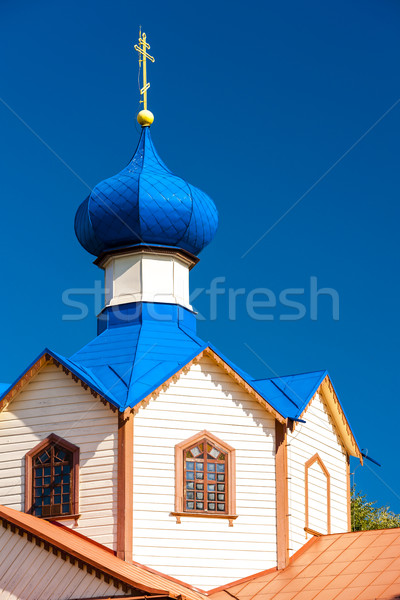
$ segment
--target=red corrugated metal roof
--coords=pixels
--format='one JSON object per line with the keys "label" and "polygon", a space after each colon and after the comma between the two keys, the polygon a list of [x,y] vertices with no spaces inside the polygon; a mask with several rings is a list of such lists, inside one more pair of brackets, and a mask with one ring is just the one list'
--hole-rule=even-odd
{"label": "red corrugated metal roof", "polygon": [[313,538],[295,554],[287,568],[282,570],[272,569],[205,593],[192,587],[137,563],[130,564],[119,559],[108,549],[67,528],[0,505],[0,519],[14,525],[108,575],[146,592],[174,597],[182,596],[185,600],[205,600],[207,594],[214,600],[279,600],[394,600],[400,597],[400,528],[383,530],[327,535]]}
{"label": "red corrugated metal roof", "polygon": [[213,600],[232,600],[232,597],[240,600],[393,600],[400,597],[400,528],[329,535],[313,538],[295,555],[287,568],[279,571],[273,569],[252,577],[241,580],[214,590],[208,593]]}
{"label": "red corrugated metal roof", "polygon": [[138,563],[130,564],[118,558],[107,548],[81,535],[77,535],[71,530],[66,527],[56,525],[45,520],[0,505],[0,519],[25,531],[48,543],[69,555],[122,582],[151,594],[160,594],[176,598],[181,597],[187,600],[205,600],[205,595],[188,585],[162,574],[157,573]]}

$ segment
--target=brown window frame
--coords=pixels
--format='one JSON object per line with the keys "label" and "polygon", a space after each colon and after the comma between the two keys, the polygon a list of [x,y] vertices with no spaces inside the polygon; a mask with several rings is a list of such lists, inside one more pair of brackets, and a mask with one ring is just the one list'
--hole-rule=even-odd
{"label": "brown window frame", "polygon": [[305,526],[304,530],[308,533],[312,534],[323,535],[322,533],[309,529],[309,477],[308,473],[309,469],[313,464],[317,463],[320,467],[326,478],[327,482],[327,534],[331,534],[331,503],[330,480],[330,474],[324,463],[318,453],[315,453],[305,464]]}
{"label": "brown window frame", "polygon": [[51,444],[60,446],[72,454],[72,462],[70,502],[71,508],[70,513],[66,514],[46,516],[40,516],[39,518],[50,520],[59,520],[75,518],[79,518],[79,447],[53,433],[40,442],[33,448],[26,453],[25,458],[25,512],[31,514],[33,510],[34,497],[33,484],[33,458],[39,453],[44,450]]}
{"label": "brown window frame", "polygon": [[[186,516],[195,517],[229,519],[231,526],[233,520],[237,518],[236,509],[236,462],[235,449],[225,442],[206,430],[204,430],[187,439],[175,445],[175,511],[171,514],[177,517],[177,522],[180,523],[180,517]],[[207,441],[222,451],[226,456],[226,463],[227,467],[226,472],[226,509],[224,513],[204,510],[186,510],[185,505],[185,463],[184,456],[186,451],[202,441]]]}

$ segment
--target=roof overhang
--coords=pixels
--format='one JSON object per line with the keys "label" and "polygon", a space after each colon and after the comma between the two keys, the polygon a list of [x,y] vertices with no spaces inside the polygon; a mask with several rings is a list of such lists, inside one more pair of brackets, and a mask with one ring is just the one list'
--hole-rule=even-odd
{"label": "roof overhang", "polygon": [[118,410],[118,407],[111,397],[104,394],[96,384],[75,368],[74,364],[46,348],[11,385],[7,389],[0,398],[0,412],[4,410],[10,403],[22,390],[46,365],[53,364],[62,369],[65,374],[70,376],[86,390],[89,390],[92,395],[110,408],[114,412]]}

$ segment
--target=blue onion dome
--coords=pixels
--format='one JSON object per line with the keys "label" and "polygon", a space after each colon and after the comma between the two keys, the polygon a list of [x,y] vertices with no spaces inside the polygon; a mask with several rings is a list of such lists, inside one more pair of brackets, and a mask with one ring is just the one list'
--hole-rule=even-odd
{"label": "blue onion dome", "polygon": [[75,233],[82,246],[90,253],[97,256],[113,249],[141,244],[160,245],[179,248],[196,255],[213,240],[218,224],[218,213],[215,205],[208,195],[171,172],[162,161],[155,150],[150,134],[150,130],[147,125],[142,130],[138,146],[130,163],[119,173],[97,184],[83,203],[79,206],[75,218]]}

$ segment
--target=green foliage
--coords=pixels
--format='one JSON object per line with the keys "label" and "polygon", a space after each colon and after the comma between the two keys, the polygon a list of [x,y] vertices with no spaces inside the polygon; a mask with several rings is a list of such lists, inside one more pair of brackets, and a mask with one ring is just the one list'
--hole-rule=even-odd
{"label": "green foliage", "polygon": [[365,495],[356,490],[353,485],[351,496],[351,513],[352,531],[359,531],[400,527],[400,515],[394,513],[387,507],[375,507],[376,502],[372,502],[367,500]]}

